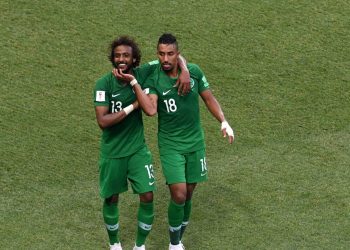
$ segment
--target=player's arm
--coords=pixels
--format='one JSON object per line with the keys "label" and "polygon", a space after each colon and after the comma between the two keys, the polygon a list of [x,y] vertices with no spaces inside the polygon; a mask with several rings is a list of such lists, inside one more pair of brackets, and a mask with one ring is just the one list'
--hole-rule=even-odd
{"label": "player's arm", "polygon": [[146,115],[150,116],[154,116],[157,112],[157,107],[153,105],[153,104],[150,99],[147,95],[148,94],[144,92],[134,76],[130,74],[124,74],[122,71],[118,70],[113,70],[113,72],[117,78],[122,79],[130,83],[130,84],[134,91],[138,101],[139,105],[145,113]]}
{"label": "player's arm", "polygon": [[95,107],[95,111],[97,122],[100,128],[103,129],[110,127],[120,122],[126,118],[128,114],[132,112],[133,110],[138,108],[138,102],[136,101],[132,104],[131,104],[120,111],[115,113],[109,113],[109,107],[107,106],[97,106]]}
{"label": "player's arm", "polygon": [[187,67],[187,63],[185,59],[182,55],[179,55],[178,58],[178,66],[180,67],[181,71],[181,72],[177,80],[175,87],[178,87],[178,94],[180,95],[184,95],[188,94],[191,89],[190,82],[190,75],[189,71]]}
{"label": "player's arm", "polygon": [[149,94],[148,96],[153,106],[157,111],[158,96],[155,94]]}
{"label": "player's arm", "polygon": [[206,106],[211,113],[221,124],[221,130],[224,137],[228,136],[229,143],[231,144],[234,140],[234,134],[232,129],[226,120],[223,112],[218,101],[216,99],[212,93],[209,89],[202,91],[200,94]]}

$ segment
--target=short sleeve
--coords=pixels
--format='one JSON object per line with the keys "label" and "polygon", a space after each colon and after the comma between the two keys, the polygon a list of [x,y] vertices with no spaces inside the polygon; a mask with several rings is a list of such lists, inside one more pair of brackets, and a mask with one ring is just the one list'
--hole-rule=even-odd
{"label": "short sleeve", "polygon": [[107,80],[105,77],[98,80],[97,81],[94,90],[94,105],[97,106],[108,106],[109,104],[109,96]]}
{"label": "short sleeve", "polygon": [[209,89],[209,84],[203,72],[198,65],[194,64],[191,64],[190,69],[191,76],[193,74],[198,80],[198,89],[199,93],[203,92],[205,90]]}
{"label": "short sleeve", "polygon": [[157,96],[156,83],[155,78],[155,74],[151,74],[145,81],[143,88],[144,90],[147,94],[156,94]]}

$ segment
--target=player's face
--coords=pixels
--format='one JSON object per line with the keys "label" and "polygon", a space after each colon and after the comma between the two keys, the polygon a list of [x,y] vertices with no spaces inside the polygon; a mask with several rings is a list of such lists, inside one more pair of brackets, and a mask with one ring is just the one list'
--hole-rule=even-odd
{"label": "player's face", "polygon": [[129,73],[132,67],[133,61],[132,53],[132,49],[130,46],[124,45],[119,45],[121,46],[117,46],[114,50],[114,64],[116,68],[121,69],[123,73]]}
{"label": "player's face", "polygon": [[174,71],[172,70],[177,69],[177,63],[179,53],[176,47],[176,45],[172,44],[159,44],[158,46],[158,50],[157,52],[158,58],[163,70],[167,72]]}

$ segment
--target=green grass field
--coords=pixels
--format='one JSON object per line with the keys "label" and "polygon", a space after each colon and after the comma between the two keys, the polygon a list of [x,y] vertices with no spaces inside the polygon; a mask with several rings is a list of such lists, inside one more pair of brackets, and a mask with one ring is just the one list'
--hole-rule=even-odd
{"label": "green grass field", "polygon": [[[118,35],[131,34],[139,43],[143,53],[143,62],[155,59],[155,48],[158,37],[164,32],[172,32],[178,37],[182,54],[190,61],[200,65],[236,134],[236,139],[232,147],[221,137],[219,124],[202,105],[202,120],[206,134],[209,181],[198,187],[194,197],[193,214],[184,239],[185,249],[349,249],[350,243],[350,142],[350,2],[345,0],[269,0],[255,1],[227,0],[91,1],[37,1],[12,0],[0,2],[1,17],[0,42],[1,97],[0,118],[1,137],[0,154],[0,249],[109,249],[101,212],[101,200],[98,194],[98,160],[100,131],[95,121],[92,92],[96,79],[112,69],[107,57],[109,43]],[[146,139],[154,155],[158,185],[155,200],[156,216],[154,226],[147,243],[149,250],[168,249],[167,215],[168,191],[161,173],[156,140],[156,119],[145,117]],[[136,227],[135,221],[138,198],[129,192],[122,195],[120,207],[121,239],[125,249],[132,249]]]}

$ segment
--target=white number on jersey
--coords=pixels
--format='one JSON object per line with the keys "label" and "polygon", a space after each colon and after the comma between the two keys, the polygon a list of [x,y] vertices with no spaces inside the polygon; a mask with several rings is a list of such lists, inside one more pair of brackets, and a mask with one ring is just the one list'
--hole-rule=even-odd
{"label": "white number on jersey", "polygon": [[145,165],[146,170],[147,168],[148,175],[150,179],[153,179],[154,177],[153,165],[151,164],[149,165]]}
{"label": "white number on jersey", "polygon": [[168,114],[170,112],[174,112],[178,109],[177,108],[174,98],[173,100],[172,98],[168,100],[164,100],[167,110]]}
{"label": "white number on jersey", "polygon": [[202,159],[200,159],[202,168],[202,172],[207,171],[207,169],[206,164],[207,166],[206,162],[206,158],[205,157]]}
{"label": "white number on jersey", "polygon": [[112,105],[112,113],[114,113],[118,112],[122,110],[122,102],[118,101],[111,101]]}

